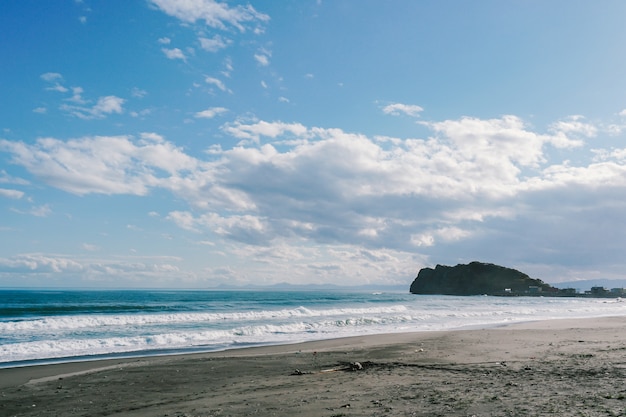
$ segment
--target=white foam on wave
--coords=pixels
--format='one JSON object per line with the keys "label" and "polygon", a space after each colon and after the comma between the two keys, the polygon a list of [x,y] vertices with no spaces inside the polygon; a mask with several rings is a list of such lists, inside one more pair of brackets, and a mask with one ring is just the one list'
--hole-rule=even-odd
{"label": "white foam on wave", "polygon": [[626,315],[626,304],[617,300],[579,299],[496,299],[483,297],[464,299],[439,299],[419,298],[403,304],[361,307],[331,308],[316,308],[300,307],[287,309],[214,313],[192,313],[125,315],[87,315],[43,318],[0,323],[0,337],[8,342],[0,344],[0,363],[56,358],[64,358],[91,355],[103,355],[170,350],[183,351],[200,347],[210,350],[241,345],[287,343],[366,334],[440,330],[477,326],[488,326],[530,320],[617,315]]}
{"label": "white foam on wave", "polygon": [[407,310],[407,306],[401,305],[367,308],[325,309],[321,310],[302,307],[291,309],[217,313],[183,313],[161,314],[113,315],[81,315],[57,317],[49,317],[26,320],[0,322],[0,334],[4,333],[45,330],[49,331],[54,330],[59,331],[76,330],[86,328],[95,328],[105,326],[139,326],[163,324],[197,323],[204,322],[245,321],[272,320],[294,318],[317,317],[343,315],[378,314],[398,313]]}
{"label": "white foam on wave", "polygon": [[121,337],[101,337],[78,339],[72,337],[6,344],[0,346],[0,363],[32,360],[46,358],[57,358],[169,349],[182,349],[204,346],[208,349],[212,346],[233,346],[239,344],[253,344],[286,343],[358,334],[359,331],[346,331],[346,329],[367,328],[373,325],[381,326],[390,322],[404,322],[411,318],[406,316],[391,316],[383,318],[372,316],[370,317],[357,317],[340,319],[297,321],[287,323],[248,325],[219,330],[204,330],[162,333]]}

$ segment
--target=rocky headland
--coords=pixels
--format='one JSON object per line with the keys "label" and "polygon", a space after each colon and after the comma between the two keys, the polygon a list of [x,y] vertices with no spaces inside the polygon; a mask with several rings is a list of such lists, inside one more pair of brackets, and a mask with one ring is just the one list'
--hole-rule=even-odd
{"label": "rocky headland", "polygon": [[514,269],[488,263],[472,262],[468,264],[459,264],[455,266],[438,265],[434,268],[422,268],[410,287],[410,293],[418,294],[463,295],[461,296],[478,295],[546,295],[560,293],[558,289],[538,279],[531,278],[526,274]]}

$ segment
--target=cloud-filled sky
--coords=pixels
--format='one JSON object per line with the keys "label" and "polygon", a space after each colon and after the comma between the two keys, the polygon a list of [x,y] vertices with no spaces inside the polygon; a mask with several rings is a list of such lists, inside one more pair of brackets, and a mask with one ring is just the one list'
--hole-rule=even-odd
{"label": "cloud-filled sky", "polygon": [[0,287],[147,287],[206,288],[224,284],[311,283],[409,285],[421,267],[480,260],[515,268],[550,283],[583,279],[624,277],[626,260],[626,1],[549,1],[287,0],[283,1],[139,0],[130,2],[83,0],[8,0],[0,9]]}

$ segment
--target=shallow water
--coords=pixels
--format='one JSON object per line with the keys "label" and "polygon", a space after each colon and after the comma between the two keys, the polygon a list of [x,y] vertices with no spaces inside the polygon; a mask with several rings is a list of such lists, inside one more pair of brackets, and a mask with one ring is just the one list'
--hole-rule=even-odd
{"label": "shallow water", "polygon": [[487,327],[525,321],[561,318],[579,318],[626,315],[626,303],[619,299],[516,297],[463,297],[415,295],[397,292],[315,291],[12,291],[0,291],[0,366],[7,366],[121,356],[139,356],[217,350],[257,345],[280,344],[358,335],[418,331],[432,331],[476,327]]}

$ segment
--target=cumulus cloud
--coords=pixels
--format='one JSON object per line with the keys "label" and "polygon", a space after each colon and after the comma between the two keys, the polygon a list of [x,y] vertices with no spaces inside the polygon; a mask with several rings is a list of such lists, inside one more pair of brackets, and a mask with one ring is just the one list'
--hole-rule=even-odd
{"label": "cumulus cloud", "polygon": [[304,125],[297,123],[289,123],[260,121],[252,124],[248,124],[239,122],[223,126],[223,130],[234,137],[241,139],[249,139],[257,144],[261,136],[265,136],[273,139],[285,134],[290,133],[296,136],[306,135],[308,130]]}
{"label": "cumulus cloud", "polygon": [[211,38],[200,37],[199,40],[202,49],[211,52],[216,52],[229,46],[232,42],[231,40],[225,39],[218,35],[216,35]]}
{"label": "cumulus cloud", "polygon": [[417,105],[411,105],[399,103],[394,103],[384,106],[382,110],[386,114],[395,115],[395,116],[403,114],[408,115],[413,117],[417,117],[423,110],[423,108]]}
{"label": "cumulus cloud", "polygon": [[98,251],[99,249],[100,248],[96,245],[88,243],[83,243],[82,246],[84,250],[92,252],[94,251]]}
{"label": "cumulus cloud", "polygon": [[55,81],[62,80],[62,75],[59,73],[49,72],[47,73],[41,74],[41,78],[46,81],[51,82]]}
{"label": "cumulus cloud", "polygon": [[3,197],[11,199],[20,199],[24,196],[24,192],[18,190],[10,189],[0,188],[0,197]]}
{"label": "cumulus cloud", "polygon": [[11,258],[0,258],[0,272],[36,272],[40,273],[59,272],[79,272],[83,270],[79,263],[68,258],[37,254],[25,254]]}
{"label": "cumulus cloud", "polygon": [[212,77],[206,77],[205,80],[206,83],[212,85],[216,86],[219,90],[226,92],[231,92],[222,81],[216,78]]}
{"label": "cumulus cloud", "polygon": [[69,90],[61,84],[63,79],[62,74],[53,72],[49,72],[43,74],[40,76],[42,80],[46,81],[49,85],[45,90],[51,91],[55,91],[63,93],[67,92]]}
{"label": "cumulus cloud", "polygon": [[262,66],[268,66],[269,64],[269,58],[267,55],[259,54],[255,54],[254,57],[258,64]]}
{"label": "cumulus cloud", "polygon": [[29,182],[21,178],[11,176],[4,170],[0,170],[0,184],[10,184],[27,185],[30,183]]}
{"label": "cumulus cloud", "polygon": [[122,106],[125,101],[124,99],[114,96],[108,96],[99,98],[97,103],[94,106],[91,111],[92,114],[97,115],[116,113],[119,114],[123,112],[123,108]]}
{"label": "cumulus cloud", "polygon": [[261,244],[267,244],[272,236],[267,230],[269,226],[264,219],[251,215],[238,215],[222,216],[216,213],[209,213],[194,217],[192,213],[176,211],[169,213],[168,218],[176,223],[179,227],[193,231],[209,230],[218,235],[234,240],[254,245]]}
{"label": "cumulus cloud", "polygon": [[202,21],[210,27],[224,30],[231,26],[235,27],[243,33],[246,29],[246,25],[253,23],[263,23],[269,21],[269,16],[257,11],[250,5],[239,5],[231,7],[229,4],[210,0],[189,0],[185,1],[175,0],[151,0],[151,3],[167,14],[188,23],[194,23],[197,21]]}
{"label": "cumulus cloud", "polygon": [[60,107],[60,109],[74,116],[85,120],[96,119],[101,119],[111,114],[120,114],[124,112],[123,104],[127,101],[125,99],[115,96],[105,96],[99,98],[94,106],[74,105],[65,104]]}
{"label": "cumulus cloud", "polygon": [[174,60],[175,59],[179,59],[185,61],[186,61],[186,57],[182,50],[178,48],[172,48],[170,49],[166,48],[162,48],[162,51],[168,59]]}
{"label": "cumulus cloud", "polygon": [[580,136],[591,138],[596,136],[598,132],[598,128],[591,124],[584,122],[584,117],[579,115],[573,115],[575,116],[570,116],[564,120],[558,121],[554,123],[550,126],[550,130],[558,134]]}
{"label": "cumulus cloud", "polygon": [[271,52],[264,48],[261,48],[255,55],[254,53],[254,57],[258,64],[262,66],[268,66],[270,62],[269,61],[271,57]]}
{"label": "cumulus cloud", "polygon": [[411,235],[411,243],[419,247],[424,246],[432,246],[443,241],[443,242],[456,241],[464,239],[471,235],[470,231],[462,229],[458,227],[453,226],[449,227],[443,227],[433,230],[426,230],[418,234]]}
{"label": "cumulus cloud", "polygon": [[[0,150],[10,154],[13,162],[50,185],[77,194],[99,193],[144,195],[152,189],[165,189],[189,205],[189,209],[172,210],[166,218],[182,229],[231,242],[230,254],[257,256],[280,265],[280,257],[268,259],[267,251],[294,246],[320,275],[345,261],[351,266],[377,256],[408,257],[401,262],[415,262],[408,253],[444,257],[447,249],[490,260],[488,250],[515,251],[519,239],[536,239],[535,255],[544,260],[550,252],[562,257],[583,255],[584,247],[575,243],[577,237],[603,244],[602,232],[619,241],[625,208],[621,198],[626,188],[626,149],[595,149],[587,163],[579,157],[577,164],[552,157],[584,149],[584,140],[595,131],[585,126],[553,124],[544,132],[537,131],[518,117],[509,115],[491,119],[465,118],[420,123],[431,131],[427,138],[370,137],[346,131],[278,121],[241,120],[221,126],[223,133],[241,141],[230,148],[214,147],[207,151],[207,160],[196,159],[158,134],[144,133],[138,136],[86,137],[65,141],[45,137],[32,144],[0,140]],[[609,212],[613,229],[594,232],[595,218],[606,218]],[[320,249],[314,243],[336,249],[336,253],[303,253],[306,247]],[[557,245],[566,224],[568,244]],[[524,261],[528,255],[516,252],[512,256]],[[356,247],[370,252],[355,255]],[[565,122],[582,123],[580,119],[569,119]],[[271,271],[259,268],[259,275]],[[212,107],[207,115],[217,113]]]}
{"label": "cumulus cloud", "polygon": [[28,215],[38,217],[48,217],[52,212],[52,208],[47,204],[39,206],[33,206],[27,210],[18,209],[16,208],[12,208],[11,211],[24,215]]}
{"label": "cumulus cloud", "polygon": [[519,166],[536,166],[545,161],[544,152],[544,146],[549,145],[561,148],[576,147],[583,145],[580,140],[568,138],[562,130],[553,135],[536,133],[529,129],[521,119],[515,116],[509,115],[501,118],[484,120],[475,118],[465,117],[458,120],[449,120],[441,122],[422,122],[422,124],[443,135],[461,152],[474,158],[485,159],[496,168],[503,170],[506,176],[516,175]]}
{"label": "cumulus cloud", "polygon": [[229,110],[223,107],[212,107],[205,110],[196,113],[195,116],[197,118],[206,118],[210,119],[215,117],[216,116],[224,113],[228,111]]}
{"label": "cumulus cloud", "polygon": [[0,140],[0,149],[12,153],[12,162],[23,166],[46,183],[69,192],[80,195],[92,193],[111,194],[125,194],[146,195],[149,189],[162,183],[164,174],[169,182],[179,181],[175,174],[194,168],[197,163],[195,159],[185,154],[181,149],[153,134],[143,134],[139,140],[133,140],[128,136],[105,136],[87,137],[65,141],[52,138],[40,138],[33,144]]}
{"label": "cumulus cloud", "polygon": [[[64,79],[60,73],[43,73],[40,77],[45,81],[53,85],[46,90],[52,90],[64,93],[72,92],[70,96],[64,99],[64,104],[60,105],[61,110],[71,115],[85,120],[94,119],[100,119],[112,114],[120,114],[124,112],[123,106],[126,101],[125,99],[112,95],[99,97],[94,105],[88,105],[94,101],[83,97],[84,89],[79,86],[74,86],[69,89],[59,83]],[[46,107],[40,107],[33,110],[38,113],[47,113]]]}
{"label": "cumulus cloud", "polygon": [[66,100],[74,102],[78,104],[84,104],[87,102],[83,99],[82,95],[84,91],[82,87],[72,87],[72,97],[71,97]]}
{"label": "cumulus cloud", "polygon": [[[119,260],[72,257],[66,255],[56,254],[28,253],[6,258],[0,258],[0,276],[5,275],[10,277],[41,276],[47,277],[61,274],[68,282],[72,282],[73,277],[80,277],[83,285],[90,280],[96,280],[101,283],[111,280],[117,286],[123,285],[125,281],[131,283],[144,277],[154,283],[154,278],[161,279],[167,276],[176,281],[194,279],[190,274],[182,272],[176,263],[181,262],[180,258],[172,256],[143,258],[137,257]],[[85,244],[84,248],[91,253],[96,249],[93,245]]]}
{"label": "cumulus cloud", "polygon": [[148,93],[148,92],[139,88],[135,87],[133,87],[131,91],[131,95],[136,98],[141,98],[145,97]]}

